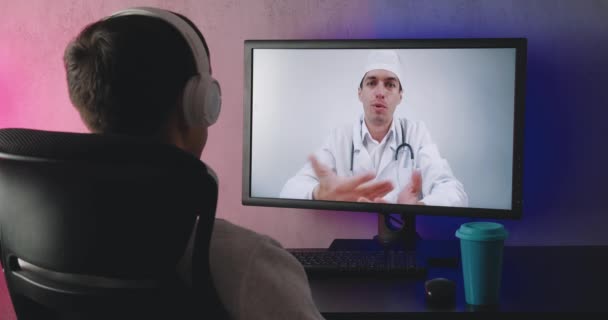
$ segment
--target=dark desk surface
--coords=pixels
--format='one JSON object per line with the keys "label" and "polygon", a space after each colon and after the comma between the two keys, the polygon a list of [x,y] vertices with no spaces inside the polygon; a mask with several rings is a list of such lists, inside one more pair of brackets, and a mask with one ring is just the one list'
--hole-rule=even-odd
{"label": "dark desk surface", "polygon": [[[530,312],[608,311],[608,246],[563,246],[541,247],[508,247],[504,251],[500,311]],[[457,281],[457,306],[452,311],[472,311],[465,303],[461,266],[456,267],[430,267],[426,278],[422,279],[392,278],[393,279],[344,277],[334,278],[310,278],[313,297],[318,307],[327,319],[361,319],[361,314],[374,315],[390,315],[387,319],[407,318],[404,313],[434,311],[426,306],[424,298],[424,280],[443,277]],[[458,247],[452,241],[448,242],[460,254]]]}

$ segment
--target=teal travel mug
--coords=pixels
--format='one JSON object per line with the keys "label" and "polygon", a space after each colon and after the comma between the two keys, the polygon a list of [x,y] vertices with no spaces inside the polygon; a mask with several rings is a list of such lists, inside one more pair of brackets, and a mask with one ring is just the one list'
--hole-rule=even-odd
{"label": "teal travel mug", "polygon": [[508,233],[502,224],[490,222],[469,222],[461,225],[455,235],[460,239],[461,255],[461,261],[465,291],[465,299],[467,304],[474,305],[498,305],[500,300],[500,293],[502,273],[502,266],[504,241],[507,237]]}

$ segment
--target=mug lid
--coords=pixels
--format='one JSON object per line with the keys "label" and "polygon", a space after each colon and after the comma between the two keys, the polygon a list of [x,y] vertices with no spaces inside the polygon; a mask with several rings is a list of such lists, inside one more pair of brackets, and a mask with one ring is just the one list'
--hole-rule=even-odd
{"label": "mug lid", "polygon": [[481,241],[489,241],[504,240],[508,237],[508,233],[502,224],[491,222],[470,222],[462,224],[455,234],[458,238],[466,240]]}

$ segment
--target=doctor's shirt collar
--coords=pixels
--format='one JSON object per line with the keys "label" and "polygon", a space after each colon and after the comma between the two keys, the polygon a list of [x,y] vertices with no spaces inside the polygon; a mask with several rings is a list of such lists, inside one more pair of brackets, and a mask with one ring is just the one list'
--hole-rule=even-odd
{"label": "doctor's shirt collar", "polygon": [[[382,140],[377,143],[382,144],[385,142],[394,150],[397,146],[397,142],[396,144],[398,132],[395,127],[396,119],[398,122],[398,119],[393,118],[389,130],[385,136]],[[368,129],[363,116],[361,116],[360,121],[360,138],[359,142],[361,143],[360,146],[355,146],[357,149],[362,146],[363,146],[366,140],[373,141],[371,134]]]}

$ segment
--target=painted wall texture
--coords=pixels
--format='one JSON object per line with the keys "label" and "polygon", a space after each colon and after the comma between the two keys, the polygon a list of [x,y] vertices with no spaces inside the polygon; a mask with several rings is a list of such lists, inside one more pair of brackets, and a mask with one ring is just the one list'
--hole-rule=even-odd
{"label": "painted wall texture", "polygon": [[[329,212],[314,210],[249,207],[241,206],[242,131],[243,123],[243,40],[248,39],[414,38],[439,37],[528,37],[528,68],[525,140],[524,211],[522,220],[504,222],[510,233],[509,244],[537,245],[578,244],[608,244],[608,233],[604,232],[608,218],[604,203],[608,173],[604,139],[608,132],[605,122],[608,93],[605,87],[608,82],[608,0],[559,1],[543,0],[484,1],[476,0],[445,1],[277,0],[206,0],[108,1],[42,0],[20,1],[0,0],[0,128],[17,127],[80,132],[86,131],[68,98],[61,58],[66,44],[87,24],[126,7],[140,5],[158,6],[185,14],[200,27],[210,46],[214,75],[222,84],[223,108],[219,121],[210,130],[210,138],[202,158],[216,170],[220,179],[220,196],[217,216],[276,238],[286,247],[327,247],[333,238],[368,238],[376,233],[376,217],[373,213]],[[458,225],[470,219],[438,217],[419,217],[417,225],[422,236],[428,238],[451,238]],[[0,319],[15,319],[3,278],[0,282]]]}

